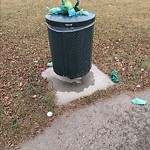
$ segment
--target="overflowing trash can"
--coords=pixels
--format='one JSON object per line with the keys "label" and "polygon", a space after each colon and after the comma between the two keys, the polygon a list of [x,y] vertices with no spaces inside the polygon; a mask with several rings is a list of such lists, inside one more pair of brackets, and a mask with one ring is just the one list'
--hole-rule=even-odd
{"label": "overflowing trash can", "polygon": [[50,45],[52,59],[54,72],[59,75],[62,76],[67,77],[71,79],[82,77],[87,74],[90,70],[92,65],[92,52],[93,38],[93,34],[95,18],[95,14],[90,12],[89,15],[85,16],[76,16],[70,17],[63,15],[56,15],[54,14],[45,16],[48,32],[49,41]]}

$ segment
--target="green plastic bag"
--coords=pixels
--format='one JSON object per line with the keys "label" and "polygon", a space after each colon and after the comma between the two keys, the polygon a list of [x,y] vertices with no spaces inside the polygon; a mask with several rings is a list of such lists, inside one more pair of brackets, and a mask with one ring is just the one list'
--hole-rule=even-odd
{"label": "green plastic bag", "polygon": [[146,101],[145,101],[139,98],[136,98],[132,100],[132,103],[138,105],[144,105],[148,102]]}
{"label": "green plastic bag", "polygon": [[57,7],[58,8],[54,8],[50,9],[48,6],[47,8],[49,12],[48,14],[54,14],[58,15],[60,13],[61,9]]}
{"label": "green plastic bag", "polygon": [[74,7],[73,7],[72,6],[71,2],[68,0],[67,0],[65,4],[64,0],[62,0],[62,4],[60,6],[61,12],[60,10],[61,14],[66,15],[68,14],[68,10],[72,9],[73,8],[74,8],[74,9],[76,12],[81,10],[79,9],[78,6],[80,2],[80,0],[76,0],[76,3]]}
{"label": "green plastic bag", "polygon": [[114,70],[114,71],[111,72],[111,79],[114,83],[118,83],[120,81],[118,76],[118,72]]}
{"label": "green plastic bag", "polygon": [[52,62],[48,62],[47,65],[49,67],[53,67],[53,63]]}
{"label": "green plastic bag", "polygon": [[85,16],[89,15],[89,12],[88,11],[81,10],[77,12],[76,15],[87,15]]}
{"label": "green plastic bag", "polygon": [[67,8],[69,10],[73,8],[72,3],[68,0],[67,0],[65,4],[65,5]]}
{"label": "green plastic bag", "polygon": [[80,2],[80,0],[76,0],[76,3],[73,8],[71,1],[70,3],[70,0],[65,0],[67,1],[63,0],[62,1],[62,3],[58,9],[58,7],[54,8],[51,8],[51,10],[48,6],[47,8],[49,12],[48,14],[51,14],[49,15],[53,14],[60,15],[58,14],[67,15],[70,17],[77,15],[89,15],[89,12],[88,11],[84,11],[82,8],[82,10],[78,7]]}

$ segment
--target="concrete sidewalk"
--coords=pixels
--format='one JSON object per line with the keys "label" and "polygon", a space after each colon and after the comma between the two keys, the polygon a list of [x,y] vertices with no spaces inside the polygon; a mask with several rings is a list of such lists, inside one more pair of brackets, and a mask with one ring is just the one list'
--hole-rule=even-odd
{"label": "concrete sidewalk", "polygon": [[[94,105],[89,106],[71,113],[67,116],[60,119],[55,120],[52,124],[52,126],[46,129],[44,133],[36,137],[32,140],[28,142],[21,145],[21,150],[139,150],[150,150],[150,90],[145,91],[140,93],[126,93],[119,96],[104,100],[99,102]],[[147,105],[140,106],[132,104],[131,100],[137,97],[148,101]]]}

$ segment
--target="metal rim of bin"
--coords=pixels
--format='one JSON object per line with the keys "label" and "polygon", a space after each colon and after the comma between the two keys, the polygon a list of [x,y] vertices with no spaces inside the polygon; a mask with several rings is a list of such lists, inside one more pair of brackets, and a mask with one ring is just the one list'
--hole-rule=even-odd
{"label": "metal rim of bin", "polygon": [[[54,31],[57,32],[66,32],[66,33],[70,32],[74,32],[86,29],[94,25],[96,23],[94,22],[90,24],[81,28],[82,27],[64,27],[64,28],[65,30],[62,30],[63,29],[59,27],[55,27],[51,25],[50,26],[47,22],[46,24],[49,29]],[[69,30],[65,31],[66,29],[67,29]]]}

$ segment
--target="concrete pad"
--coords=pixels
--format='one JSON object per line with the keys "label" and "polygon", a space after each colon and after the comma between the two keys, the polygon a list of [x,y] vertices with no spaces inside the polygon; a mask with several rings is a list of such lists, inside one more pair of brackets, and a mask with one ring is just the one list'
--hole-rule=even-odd
{"label": "concrete pad", "polygon": [[114,84],[111,80],[108,75],[105,74],[101,71],[94,65],[92,65],[92,67],[90,71],[87,75],[82,78],[72,79],[74,80],[69,79],[65,77],[61,77],[54,72],[53,69],[54,68],[49,68],[42,72],[42,76],[43,78],[47,78],[52,84],[55,90],[56,90],[56,94],[57,102],[60,104],[65,104],[81,97],[87,96],[92,94],[98,90],[102,90],[114,85]]}

